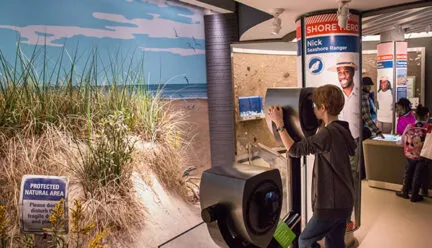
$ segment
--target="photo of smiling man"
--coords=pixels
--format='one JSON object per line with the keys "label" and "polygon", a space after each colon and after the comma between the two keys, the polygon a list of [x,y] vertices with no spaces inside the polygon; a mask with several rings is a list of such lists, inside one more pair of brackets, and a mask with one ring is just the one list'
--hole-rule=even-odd
{"label": "photo of smiling man", "polygon": [[[345,100],[345,105],[338,118],[349,123],[349,129],[356,142],[357,148],[354,156],[350,157],[351,168],[356,192],[360,191],[359,190],[359,159],[360,133],[361,129],[360,112],[361,114],[360,103],[360,91],[359,82],[356,82],[357,77],[356,76],[358,69],[356,57],[351,53],[340,53],[335,65],[329,68],[328,70],[336,73],[339,86],[340,86],[344,94]],[[357,225],[354,220],[359,218],[360,205],[356,198],[355,208],[353,214],[355,217],[348,222],[347,231],[355,229]]]}
{"label": "photo of smiling man", "polygon": [[360,107],[359,109],[360,101],[360,90],[359,85],[354,82],[354,77],[358,67],[355,62],[355,59],[353,55],[349,53],[341,53],[337,60],[336,64],[328,69],[330,71],[337,72],[337,79],[345,97],[345,104],[344,108],[339,116],[341,120],[347,121],[350,125],[350,130],[353,138],[358,139],[360,135]]}

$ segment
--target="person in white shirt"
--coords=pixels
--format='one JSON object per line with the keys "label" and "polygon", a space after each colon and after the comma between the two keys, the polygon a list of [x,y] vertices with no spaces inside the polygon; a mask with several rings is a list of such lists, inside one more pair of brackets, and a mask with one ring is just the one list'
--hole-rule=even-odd
{"label": "person in white shirt", "polygon": [[382,76],[380,82],[379,89],[377,95],[377,125],[383,133],[391,133],[393,127],[392,122],[393,124],[393,94],[390,82],[386,76]]}

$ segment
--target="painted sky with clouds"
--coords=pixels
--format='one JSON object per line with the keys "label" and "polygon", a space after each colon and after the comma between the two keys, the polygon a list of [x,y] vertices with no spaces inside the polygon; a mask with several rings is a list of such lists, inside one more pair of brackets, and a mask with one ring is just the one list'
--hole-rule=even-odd
{"label": "painted sky with clouds", "polygon": [[[12,1],[2,1],[0,11],[0,36],[2,40],[0,47],[1,52],[12,61],[15,57],[17,40],[21,41],[21,47],[26,54],[31,54],[35,46],[42,47],[46,44],[48,56],[53,64],[61,54],[64,48],[68,56],[77,53],[83,58],[96,47],[102,61],[113,61],[114,54],[122,54],[125,58],[129,56],[140,57],[144,56],[144,69],[146,78],[150,78],[150,83],[166,82],[184,84],[186,75],[189,84],[205,84],[206,80],[204,26],[202,10],[174,2],[154,0],[14,0]],[[81,59],[76,65],[84,68],[85,59]]]}

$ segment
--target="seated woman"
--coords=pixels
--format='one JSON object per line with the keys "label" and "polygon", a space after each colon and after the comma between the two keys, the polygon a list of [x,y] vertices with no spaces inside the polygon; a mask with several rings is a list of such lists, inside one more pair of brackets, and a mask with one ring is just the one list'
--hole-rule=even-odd
{"label": "seated woman", "polygon": [[396,134],[401,135],[402,135],[406,128],[409,124],[414,124],[416,123],[416,119],[413,113],[412,112],[411,106],[412,106],[411,102],[406,98],[400,98],[395,107],[398,118],[397,121],[397,125]]}

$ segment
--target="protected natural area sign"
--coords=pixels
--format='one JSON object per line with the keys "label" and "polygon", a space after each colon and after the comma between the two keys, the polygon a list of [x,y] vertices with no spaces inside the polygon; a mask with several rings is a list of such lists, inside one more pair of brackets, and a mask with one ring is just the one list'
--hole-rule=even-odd
{"label": "protected natural area sign", "polygon": [[51,226],[49,219],[51,212],[60,200],[64,199],[65,215],[67,215],[67,193],[68,181],[66,177],[31,175],[24,175],[21,182],[20,201],[20,217],[21,231],[24,233],[43,233],[45,228],[50,228]]}

